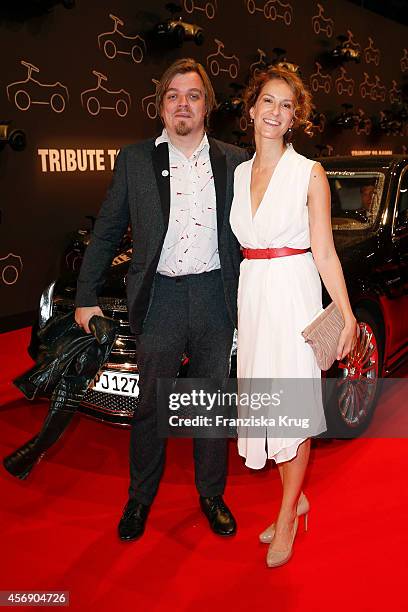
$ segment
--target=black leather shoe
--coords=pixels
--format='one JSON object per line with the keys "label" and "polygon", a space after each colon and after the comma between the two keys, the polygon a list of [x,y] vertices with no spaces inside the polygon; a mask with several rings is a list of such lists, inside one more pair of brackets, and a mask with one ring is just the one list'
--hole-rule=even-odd
{"label": "black leather shoe", "polygon": [[225,503],[221,495],[211,497],[204,497],[200,496],[200,506],[203,512],[206,516],[209,522],[212,531],[218,535],[225,536],[230,536],[235,534],[237,529],[236,522],[231,512]]}
{"label": "black leather shoe", "polygon": [[118,526],[118,535],[121,540],[129,541],[134,540],[142,536],[144,532],[146,520],[150,509],[150,506],[145,505],[133,499],[129,499],[126,505],[121,519]]}

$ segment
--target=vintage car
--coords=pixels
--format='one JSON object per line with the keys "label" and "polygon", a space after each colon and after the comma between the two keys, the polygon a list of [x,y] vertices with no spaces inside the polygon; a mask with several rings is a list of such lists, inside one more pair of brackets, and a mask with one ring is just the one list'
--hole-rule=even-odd
{"label": "vintage car", "polygon": [[189,40],[194,41],[196,45],[201,46],[204,42],[204,30],[200,26],[186,22],[180,16],[179,18],[173,17],[156,25],[153,33],[160,38],[166,38],[174,41],[177,46],[182,46],[183,42]]}
{"label": "vintage car", "polygon": [[[343,266],[353,308],[360,324],[361,334],[356,347],[344,362],[335,364],[327,374],[326,400],[325,405],[329,433],[336,436],[353,436],[362,433],[372,418],[380,390],[380,378],[392,375],[408,355],[408,319],[406,315],[408,307],[408,157],[401,156],[363,157],[329,157],[320,159],[327,172],[332,194],[332,222],[336,247]],[[101,307],[105,315],[120,322],[120,331],[107,363],[87,393],[81,407],[82,413],[116,424],[128,425],[137,402],[138,386],[137,357],[133,338],[129,328],[125,294],[125,280],[131,256],[132,246],[114,258],[100,300]],[[40,328],[53,314],[73,309],[76,286],[76,274],[68,272],[43,291],[39,311]],[[231,363],[234,376],[236,347],[234,342]],[[30,352],[35,355],[36,333],[32,337]],[[188,354],[180,365],[182,373],[188,366]],[[325,303],[330,301],[326,294]]]}

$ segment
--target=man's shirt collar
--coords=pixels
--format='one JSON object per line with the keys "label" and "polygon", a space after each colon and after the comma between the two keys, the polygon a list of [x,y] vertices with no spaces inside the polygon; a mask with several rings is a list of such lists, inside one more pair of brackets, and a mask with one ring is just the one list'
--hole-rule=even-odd
{"label": "man's shirt collar", "polygon": [[[164,128],[161,135],[156,138],[155,143],[156,148],[160,144],[166,142],[172,150],[186,158],[184,153],[177,148],[171,141],[169,137],[166,129]],[[191,156],[191,158],[200,154],[205,148],[209,149],[209,143],[208,138],[205,132],[204,135],[200,143],[196,149]]]}

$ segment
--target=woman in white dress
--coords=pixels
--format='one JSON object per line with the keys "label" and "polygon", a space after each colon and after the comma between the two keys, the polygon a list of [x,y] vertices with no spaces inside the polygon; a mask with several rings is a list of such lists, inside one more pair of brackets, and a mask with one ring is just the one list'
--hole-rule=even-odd
{"label": "woman in white dress", "polygon": [[[293,130],[301,126],[307,131],[310,125],[311,98],[298,75],[284,68],[273,67],[253,78],[245,94],[246,107],[254,126],[256,155],[236,168],[234,183],[234,197],[230,217],[231,226],[243,249],[244,258],[241,264],[238,297],[238,379],[244,379],[240,385],[255,388],[257,379],[290,379],[300,378],[317,380],[319,389],[312,408],[315,421],[320,424],[314,434],[325,430],[324,415],[320,392],[320,372],[312,349],[303,339],[301,332],[322,308],[320,275],[330,296],[342,313],[345,325],[338,344],[337,356],[340,360],[349,353],[358,333],[358,327],[350,306],[341,266],[334,247],[331,225],[330,188],[322,166],[296,152],[289,141]],[[252,437],[244,430],[239,431],[238,442],[239,453],[246,458],[246,465],[255,469],[263,468],[268,457],[278,464],[283,487],[282,501],[277,520],[260,535],[261,541],[270,543],[267,558],[268,567],[275,567],[287,562],[290,558],[300,516],[307,518],[309,502],[301,490],[309,456],[310,438],[300,437],[277,438],[266,428],[263,436]],[[305,399],[299,395],[299,405]]]}

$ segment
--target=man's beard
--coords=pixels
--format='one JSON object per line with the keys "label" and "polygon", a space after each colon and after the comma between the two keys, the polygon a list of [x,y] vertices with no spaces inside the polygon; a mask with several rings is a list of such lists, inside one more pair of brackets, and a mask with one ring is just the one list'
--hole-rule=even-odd
{"label": "man's beard", "polygon": [[176,134],[180,136],[185,136],[191,133],[192,129],[192,127],[188,125],[185,121],[182,120],[177,123],[176,122],[175,128]]}

